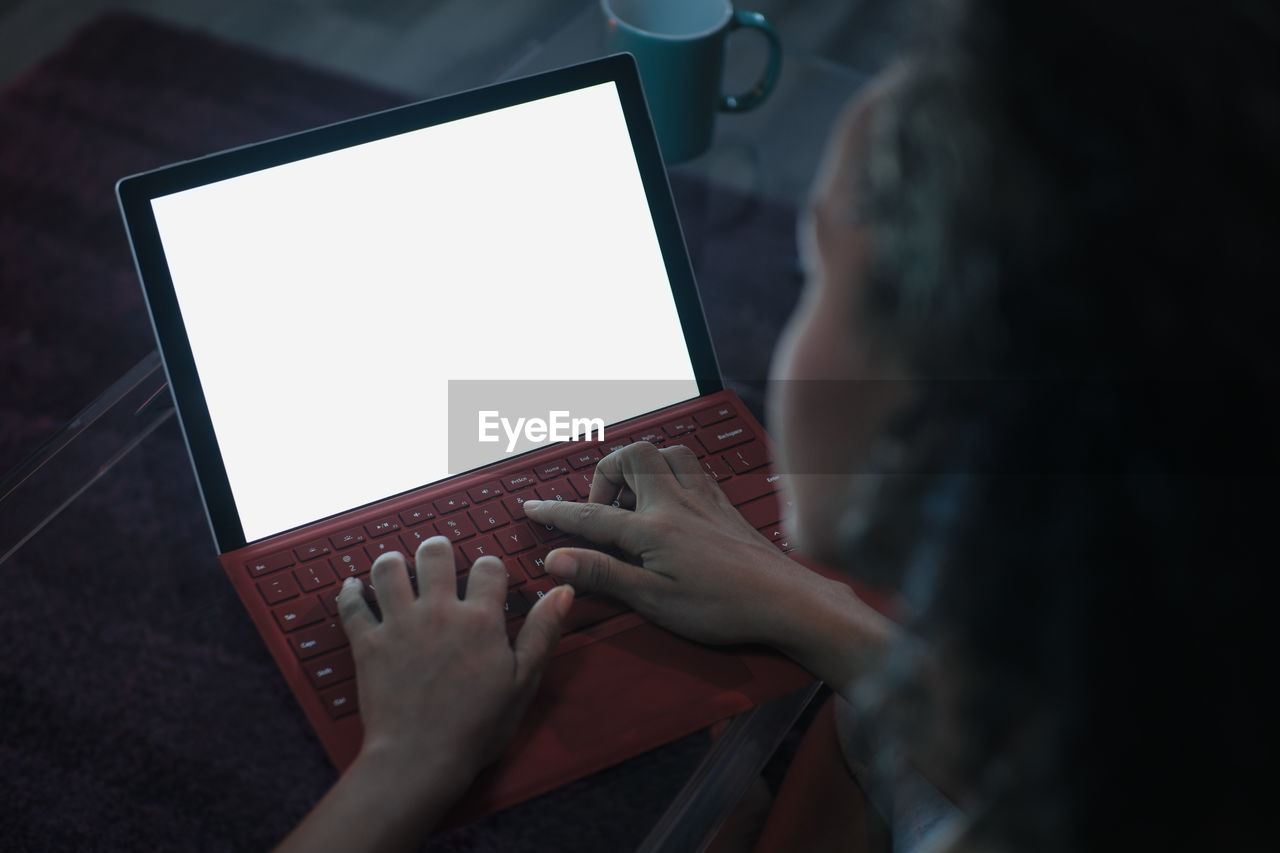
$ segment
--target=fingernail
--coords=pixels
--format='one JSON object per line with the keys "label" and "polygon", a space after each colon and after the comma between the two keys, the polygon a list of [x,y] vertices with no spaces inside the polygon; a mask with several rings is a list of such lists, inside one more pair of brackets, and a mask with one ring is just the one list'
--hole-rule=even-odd
{"label": "fingernail", "polygon": [[361,583],[360,579],[354,576],[348,576],[343,582],[343,589],[356,588],[361,587]]}
{"label": "fingernail", "polygon": [[530,508],[536,508],[543,502],[538,499],[530,499],[525,501],[522,505],[526,510]]}
{"label": "fingernail", "polygon": [[547,569],[560,578],[573,579],[576,575],[578,568],[578,560],[570,552],[558,550],[548,555],[547,562]]}
{"label": "fingernail", "polygon": [[565,592],[557,592],[555,604],[557,617],[563,620],[568,614],[575,596],[575,591],[573,587],[566,584],[556,588]]}

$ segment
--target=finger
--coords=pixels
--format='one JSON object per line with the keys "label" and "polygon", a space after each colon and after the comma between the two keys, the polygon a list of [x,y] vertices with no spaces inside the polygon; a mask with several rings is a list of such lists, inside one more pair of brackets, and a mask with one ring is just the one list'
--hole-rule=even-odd
{"label": "finger", "polygon": [[661,575],[625,562],[605,553],[586,548],[559,548],[552,551],[546,559],[546,570],[562,581],[570,582],[581,593],[599,592],[618,599],[633,606]]}
{"label": "finger", "polygon": [[370,582],[375,592],[384,620],[401,618],[413,600],[414,596],[409,580],[407,565],[404,555],[398,552],[387,552],[380,555],[373,563],[370,574]]}
{"label": "finger", "polygon": [[693,451],[685,445],[678,444],[668,447],[661,448],[659,452],[675,476],[680,485],[687,489],[700,488],[707,485],[707,473]]}
{"label": "finger", "polygon": [[591,502],[543,501],[527,500],[523,506],[526,515],[536,523],[548,524],[568,533],[581,535],[603,545],[616,545],[634,553],[638,549],[633,547],[635,514],[623,509]]}
{"label": "finger", "polygon": [[350,643],[354,648],[363,643],[367,633],[379,624],[363,595],[363,582],[357,577],[347,577],[337,597],[337,605],[341,622]]}
{"label": "finger", "polygon": [[442,536],[433,536],[421,543],[418,548],[416,558],[419,598],[428,601],[440,601],[457,600],[457,590],[453,548],[449,540]]}
{"label": "finger", "polygon": [[531,695],[560,636],[562,622],[569,612],[574,596],[574,587],[563,585],[557,587],[537,602],[530,611],[522,628],[516,638],[513,649],[516,662],[516,680],[521,689]]}
{"label": "finger", "polygon": [[644,504],[647,498],[658,497],[664,490],[675,487],[671,470],[656,447],[648,442],[635,442],[609,454],[597,463],[587,501],[599,503],[611,503],[624,488],[628,487],[637,494],[637,504]]}
{"label": "finger", "polygon": [[593,473],[587,498],[588,502],[604,504],[618,505],[620,493],[626,489],[626,484],[610,480],[607,470],[602,472],[598,463]]}
{"label": "finger", "polygon": [[478,559],[473,565],[467,579],[465,598],[469,603],[473,601],[491,608],[497,613],[505,599],[507,587],[507,573],[501,560],[493,556],[485,556]]}

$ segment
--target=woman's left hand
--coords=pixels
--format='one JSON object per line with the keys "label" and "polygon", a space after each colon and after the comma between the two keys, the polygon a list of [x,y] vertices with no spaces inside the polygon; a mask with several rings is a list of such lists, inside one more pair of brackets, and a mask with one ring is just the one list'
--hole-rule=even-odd
{"label": "woman's left hand", "polygon": [[338,610],[354,656],[364,739],[356,760],[279,849],[363,851],[417,849],[429,830],[469,786],[479,770],[496,759],[514,735],[560,635],[560,625],[573,600],[572,587],[558,586],[533,606],[512,646],[505,628],[506,571],[496,557],[481,557],[472,567],[463,599],[458,594],[452,544],[442,536],[422,542],[416,554],[418,593],[414,593],[403,554],[382,554],[372,566],[370,578],[382,615],[379,620],[365,600],[361,581],[348,578],[338,597]]}

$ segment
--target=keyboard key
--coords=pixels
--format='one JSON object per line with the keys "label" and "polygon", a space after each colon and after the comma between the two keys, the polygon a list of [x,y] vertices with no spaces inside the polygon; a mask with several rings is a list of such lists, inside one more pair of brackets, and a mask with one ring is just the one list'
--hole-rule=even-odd
{"label": "keyboard key", "polygon": [[687,416],[663,424],[662,428],[667,435],[673,438],[677,436],[692,432],[698,427],[696,423],[691,417]]}
{"label": "keyboard key", "polygon": [[435,519],[437,515],[432,504],[422,504],[410,508],[400,513],[400,517],[405,526],[409,527]]}
{"label": "keyboard key", "polygon": [[565,537],[567,534],[551,525],[533,523],[531,526],[534,531],[535,537],[538,541],[544,543],[553,541]]}
{"label": "keyboard key", "polygon": [[356,681],[352,679],[322,691],[320,695],[330,715],[336,719],[356,713],[358,709],[358,693]]}
{"label": "keyboard key", "polygon": [[[508,596],[514,594],[518,594],[519,588],[523,587],[529,580],[523,571],[519,567],[517,561],[512,560],[509,564],[503,563],[506,570],[506,577],[508,589]],[[459,590],[461,591],[464,587],[464,582],[470,579],[471,573],[469,571],[464,575],[459,576]]]}
{"label": "keyboard key", "polygon": [[586,448],[568,456],[566,460],[574,470],[592,467],[602,458],[601,453],[595,448]]}
{"label": "keyboard key", "polygon": [[576,500],[576,493],[569,485],[567,479],[562,479],[551,483],[540,486],[535,490],[539,498],[543,500],[551,500],[572,501]]}
{"label": "keyboard key", "polygon": [[517,554],[532,548],[536,544],[534,535],[529,523],[525,522],[513,526],[499,533],[496,537],[504,552],[509,555]]}
{"label": "keyboard key", "polygon": [[[326,588],[320,595],[320,600],[330,618],[335,620],[339,615],[338,604],[337,600],[343,589],[342,585]],[[362,580],[362,593],[364,600],[370,607],[376,616],[380,617],[377,599],[370,578],[366,576]],[[415,579],[410,575],[411,582]],[[416,594],[416,585],[413,586]]]}
{"label": "keyboard key", "polygon": [[272,608],[272,613],[283,632],[290,632],[329,618],[319,598],[315,597],[306,597]]}
{"label": "keyboard key", "polygon": [[339,577],[345,579],[346,577],[367,574],[370,570],[372,561],[361,549],[337,556],[332,562]]}
{"label": "keyboard key", "polygon": [[323,540],[318,540],[314,542],[307,543],[293,550],[300,562],[313,559],[328,555],[331,551],[329,544]]}
{"label": "keyboard key", "polygon": [[547,595],[555,585],[553,580],[549,577],[543,577],[543,578],[533,581],[519,590],[531,607],[539,600]]}
{"label": "keyboard key", "polygon": [[567,478],[567,479],[581,500],[585,500],[589,497],[590,487],[594,475],[594,471],[579,471]]}
{"label": "keyboard key", "polygon": [[634,434],[630,437],[633,443],[642,441],[657,445],[661,445],[665,443],[667,439],[665,432],[658,428],[654,428]]}
{"label": "keyboard key", "polygon": [[545,559],[550,550],[543,549],[532,554],[528,554],[521,556],[519,561],[522,568],[530,579],[538,579],[546,576]]}
{"label": "keyboard key", "polygon": [[443,515],[463,509],[469,506],[469,502],[464,493],[459,493],[436,501],[434,505],[437,512],[441,515]]}
{"label": "keyboard key", "polygon": [[747,502],[776,491],[778,480],[777,476],[765,469],[765,471],[757,471],[738,476],[719,484],[726,495],[735,506],[740,506]]}
{"label": "keyboard key", "polygon": [[251,577],[260,577],[295,564],[294,556],[287,551],[269,555],[260,559],[248,561],[246,567]]}
{"label": "keyboard key", "polygon": [[696,436],[708,453],[715,453],[736,445],[744,443],[755,438],[754,434],[741,419],[735,418],[710,428],[699,431]]}
{"label": "keyboard key", "polygon": [[544,481],[552,479],[569,473],[571,469],[563,459],[550,462],[544,463],[536,467],[535,471],[540,480]]}
{"label": "keyboard key", "polygon": [[759,528],[774,524],[781,520],[782,512],[777,500],[771,496],[767,496],[742,505],[738,507],[739,511],[752,527]]}
{"label": "keyboard key", "polygon": [[723,480],[731,476],[731,470],[727,464],[721,456],[710,456],[703,460],[702,465],[707,472],[718,481]]}
{"label": "keyboard key", "polygon": [[337,598],[342,589],[341,585],[324,590],[319,597],[326,611],[330,618],[336,618],[339,614],[337,603]]}
{"label": "keyboard key", "polygon": [[780,524],[774,523],[760,528],[759,531],[767,540],[773,541],[785,538],[787,537]]}
{"label": "keyboard key", "polygon": [[496,480],[469,489],[467,493],[470,500],[473,504],[481,503],[492,499],[501,496],[503,493],[500,482]]}
{"label": "keyboard key", "polygon": [[371,563],[384,553],[397,552],[404,553],[404,550],[398,538],[394,537],[391,537],[371,542],[365,545],[363,549]]}
{"label": "keyboard key", "polygon": [[494,502],[482,507],[476,507],[469,510],[468,515],[476,527],[477,531],[491,530],[506,524],[511,520],[500,503]]}
{"label": "keyboard key", "polygon": [[480,536],[459,546],[468,566],[483,556],[496,556],[500,557],[502,552],[493,536]]}
{"label": "keyboard key", "polygon": [[309,660],[302,666],[313,686],[319,689],[354,677],[355,671],[352,655],[349,647],[326,655]]}
{"label": "keyboard key", "polygon": [[279,603],[300,594],[299,586],[290,572],[271,577],[258,583],[258,588],[265,602],[270,605]]}
{"label": "keyboard key", "polygon": [[364,526],[369,535],[374,538],[384,536],[399,530],[401,526],[399,520],[393,517],[385,517],[369,522]]}
{"label": "keyboard key", "polygon": [[704,427],[726,420],[735,416],[737,412],[730,406],[723,404],[702,409],[694,413],[693,418],[697,424]]}
{"label": "keyboard key", "polygon": [[761,533],[783,552],[786,553],[795,550],[791,537],[782,529],[780,525],[774,524],[761,529]]}
{"label": "keyboard key", "polygon": [[707,455],[705,450],[697,440],[695,436],[690,435],[686,435],[681,437],[671,439],[666,443],[665,447],[684,446],[693,452],[696,457],[702,458]]}
{"label": "keyboard key", "polygon": [[501,503],[506,509],[513,520],[520,520],[526,518],[523,508],[523,504],[526,499],[535,498],[536,496],[533,490],[528,490],[522,493],[514,495],[509,495],[501,499]]}
{"label": "keyboard key", "polygon": [[502,480],[502,485],[509,491],[516,491],[536,484],[537,480],[532,471],[527,471],[509,476]]}
{"label": "keyboard key", "polygon": [[335,582],[336,578],[329,559],[305,564],[295,569],[294,573],[303,591],[310,592]]}
{"label": "keyboard key", "polygon": [[504,614],[508,620],[516,619],[522,617],[528,613],[530,606],[526,598],[517,590],[513,589],[508,592],[504,605]]}
{"label": "keyboard key", "polygon": [[406,555],[411,559],[415,559],[418,547],[426,540],[436,535],[436,529],[434,524],[427,524],[401,533],[399,538],[404,546]]}
{"label": "keyboard key", "polygon": [[623,448],[632,443],[630,440],[624,437],[612,438],[600,444],[598,447],[603,457]]}
{"label": "keyboard key", "polygon": [[453,541],[457,541],[474,536],[477,532],[476,528],[466,516],[457,516],[436,522],[437,531],[442,535]]}
{"label": "keyboard key", "polygon": [[734,449],[724,454],[723,459],[735,473],[742,473],[762,466],[768,463],[769,459],[762,445],[758,443],[751,443]]}
{"label": "keyboard key", "polygon": [[360,527],[356,527],[342,531],[330,537],[330,540],[335,550],[344,550],[367,541],[364,529]]}
{"label": "keyboard key", "polygon": [[347,644],[346,636],[338,621],[329,621],[316,626],[303,629],[289,636],[290,644],[300,660],[305,660],[336,649]]}

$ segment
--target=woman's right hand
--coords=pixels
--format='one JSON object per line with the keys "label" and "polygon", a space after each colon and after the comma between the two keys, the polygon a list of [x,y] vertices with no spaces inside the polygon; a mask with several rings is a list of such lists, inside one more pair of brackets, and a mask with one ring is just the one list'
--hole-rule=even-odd
{"label": "woman's right hand", "polygon": [[628,561],[590,548],[568,547],[552,551],[545,564],[550,573],[571,583],[579,593],[597,592],[619,599],[653,622],[691,639],[716,644],[753,642],[768,644],[788,654],[823,678],[832,646],[847,640],[841,632],[852,625],[884,627],[891,624],[845,587],[792,561],[746,522],[687,447],[658,448],[640,441],[612,453],[598,463],[587,502],[529,501],[523,507],[529,518],[624,553]]}

